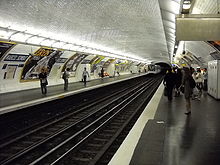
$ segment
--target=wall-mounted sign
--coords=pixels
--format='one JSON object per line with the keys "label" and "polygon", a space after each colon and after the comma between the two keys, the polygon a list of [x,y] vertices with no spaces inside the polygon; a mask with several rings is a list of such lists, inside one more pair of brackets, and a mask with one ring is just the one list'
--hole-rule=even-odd
{"label": "wall-mounted sign", "polygon": [[14,79],[16,70],[17,69],[17,65],[8,65],[7,68],[7,70],[4,75],[4,79]]}
{"label": "wall-mounted sign", "polygon": [[77,53],[75,54],[71,57],[69,59],[65,64],[63,68],[62,67],[62,71],[63,73],[66,68],[70,68],[71,75],[74,76],[75,76],[76,70],[78,66],[81,62],[81,61],[87,57],[89,55],[83,54],[79,54]]}
{"label": "wall-mounted sign", "polygon": [[108,68],[109,65],[115,61],[115,59],[109,59],[103,64],[103,68]]}
{"label": "wall-mounted sign", "polygon": [[21,62],[25,62],[29,56],[30,55],[16,54],[8,54],[4,59],[4,61],[12,61]]}
{"label": "wall-mounted sign", "polygon": [[13,45],[14,47],[16,43],[10,42],[8,42],[0,41],[0,60],[6,52],[8,52],[12,47],[13,49]]}
{"label": "wall-mounted sign", "polygon": [[104,60],[102,63],[102,60],[106,57],[102,56],[98,56],[94,57],[90,62],[91,66],[91,73],[95,73],[94,72],[97,68],[98,66],[102,66],[104,64]]}
{"label": "wall-mounted sign", "polygon": [[38,76],[41,71],[42,68],[46,69],[48,74],[49,74],[52,67],[57,60],[58,59],[59,59],[63,52],[59,50],[50,49],[50,48],[41,47],[41,48],[36,51],[26,62],[21,76],[21,80],[33,80],[38,79]]}

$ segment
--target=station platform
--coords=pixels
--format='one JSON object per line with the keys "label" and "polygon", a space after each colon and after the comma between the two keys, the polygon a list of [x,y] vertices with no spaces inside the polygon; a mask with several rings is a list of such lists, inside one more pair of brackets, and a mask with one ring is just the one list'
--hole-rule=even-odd
{"label": "station platform", "polygon": [[47,95],[42,95],[41,92],[40,85],[39,83],[39,88],[17,91],[16,92],[2,93],[0,95],[0,115],[6,113],[21,109],[27,107],[35,105],[54,100],[86,91],[88,91],[97,88],[116,83],[126,80],[145,75],[148,73],[144,73],[140,74],[127,74],[109,78],[109,77],[104,78],[103,80],[101,79],[97,79],[89,81],[85,88],[83,82],[77,82],[69,83],[68,91],[64,91],[64,86],[63,84],[52,86],[48,86],[47,89]]}
{"label": "station platform", "polygon": [[163,85],[161,84],[157,91],[134,126],[108,165],[113,165],[117,164],[124,165],[208,165],[206,164],[215,165],[220,165],[220,124],[219,126],[220,118],[220,101],[213,98],[204,92],[200,101],[196,100],[192,100],[192,111],[191,115],[185,115],[185,101],[184,96],[174,97],[172,101],[168,101],[167,97],[163,96]]}

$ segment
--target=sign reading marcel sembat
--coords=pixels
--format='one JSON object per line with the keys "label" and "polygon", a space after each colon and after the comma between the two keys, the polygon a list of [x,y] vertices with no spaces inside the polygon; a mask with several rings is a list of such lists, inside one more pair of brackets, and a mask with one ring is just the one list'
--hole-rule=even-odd
{"label": "sign reading marcel sembat", "polygon": [[29,56],[30,55],[16,54],[8,54],[4,59],[4,61],[12,61],[21,62],[25,62]]}

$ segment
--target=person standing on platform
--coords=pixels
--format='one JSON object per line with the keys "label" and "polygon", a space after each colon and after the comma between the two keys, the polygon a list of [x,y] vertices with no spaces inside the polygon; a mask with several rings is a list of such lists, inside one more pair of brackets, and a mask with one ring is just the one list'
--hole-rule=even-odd
{"label": "person standing on platform", "polygon": [[203,90],[206,91],[208,90],[208,82],[207,84],[208,79],[208,75],[207,68],[204,68],[203,77],[204,80],[203,85]]}
{"label": "person standing on platform", "polygon": [[64,80],[64,90],[67,91],[68,89],[68,79],[70,74],[69,73],[70,69],[68,67],[64,72],[62,77]]}
{"label": "person standing on platform", "polygon": [[87,79],[87,75],[89,78],[89,74],[87,70],[86,69],[85,67],[82,75],[84,84],[85,87],[86,85]]}
{"label": "person standing on platform", "polygon": [[101,72],[101,78],[103,81],[104,75],[104,69],[102,67]]}
{"label": "person standing on platform", "polygon": [[47,87],[48,83],[47,78],[47,73],[45,69],[43,68],[42,67],[41,72],[39,75],[40,82],[42,94],[47,94]]}
{"label": "person standing on platform", "polygon": [[184,68],[184,74],[183,78],[182,85],[184,88],[184,95],[186,102],[186,110],[185,114],[187,115],[191,114],[191,96],[193,91],[193,87],[191,85],[192,80],[194,82],[193,78],[191,74],[191,72],[189,68]]}
{"label": "person standing on platform", "polygon": [[202,74],[200,69],[197,69],[197,72],[195,77],[196,87],[198,88],[199,92],[198,96],[198,100],[202,99],[201,98],[203,86],[203,74]]}
{"label": "person standing on platform", "polygon": [[182,83],[182,70],[179,68],[178,68],[176,73],[175,76],[176,77],[175,80],[175,96],[180,96],[180,87]]}
{"label": "person standing on platform", "polygon": [[168,74],[167,72],[164,78],[163,84],[164,84],[167,91],[167,96],[169,101],[173,100],[172,99],[173,87],[174,89],[175,83],[175,74],[173,73],[171,68],[168,69]]}

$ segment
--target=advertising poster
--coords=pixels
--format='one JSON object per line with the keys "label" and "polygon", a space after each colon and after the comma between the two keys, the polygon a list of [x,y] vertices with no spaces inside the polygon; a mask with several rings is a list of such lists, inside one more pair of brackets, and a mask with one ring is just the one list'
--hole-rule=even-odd
{"label": "advertising poster", "polygon": [[128,61],[127,60],[123,60],[117,59],[116,61],[116,65],[115,66],[117,71],[121,72],[125,72],[127,67],[126,66],[128,65]]}
{"label": "advertising poster", "polygon": [[103,68],[108,68],[109,65],[115,61],[115,59],[109,59],[103,64]]}
{"label": "advertising poster", "polygon": [[0,41],[0,60],[2,58],[5,53],[6,53],[16,45],[16,43],[10,42],[8,42]]}
{"label": "advertising poster", "polygon": [[127,61],[127,62],[125,66],[125,71],[129,72],[130,70],[131,65],[132,67],[133,62],[131,61]]}
{"label": "advertising poster", "polygon": [[62,72],[64,72],[66,68],[70,68],[71,76],[75,76],[76,70],[78,66],[82,61],[84,59],[89,55],[83,54],[81,54],[77,53],[75,54],[71,57],[69,59],[64,65],[63,70],[62,68]]}
{"label": "advertising poster", "polygon": [[148,71],[155,71],[155,65],[151,64],[149,65],[148,66]]}
{"label": "advertising poster", "polygon": [[52,67],[56,61],[58,59],[59,59],[63,52],[59,50],[55,50],[48,48],[41,47],[41,48],[36,51],[33,55],[29,56],[29,57],[24,66],[21,77],[21,80],[34,80],[38,79],[38,76],[41,71],[42,68],[46,69],[49,76],[50,71]]}
{"label": "advertising poster", "polygon": [[91,73],[95,73],[94,72],[97,68],[99,65],[103,65],[105,63],[103,62],[102,64],[102,60],[106,57],[102,56],[98,56],[94,57],[90,62],[91,66]]}
{"label": "advertising poster", "polygon": [[7,68],[7,70],[4,75],[4,79],[14,79],[16,70],[17,69],[17,65],[8,65]]}

